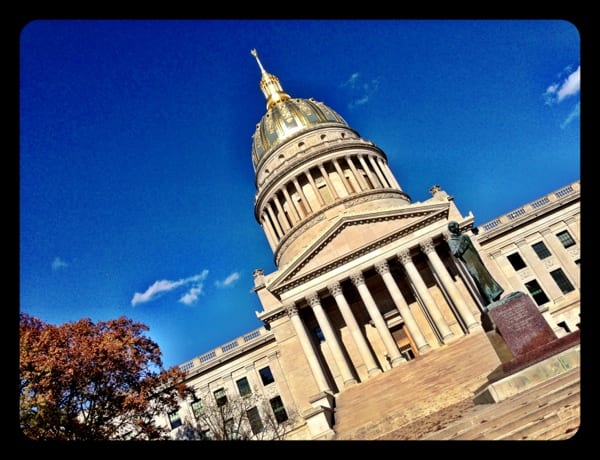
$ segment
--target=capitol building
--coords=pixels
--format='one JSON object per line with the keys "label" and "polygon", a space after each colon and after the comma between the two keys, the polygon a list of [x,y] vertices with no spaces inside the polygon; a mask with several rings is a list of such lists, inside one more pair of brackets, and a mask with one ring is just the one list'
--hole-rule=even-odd
{"label": "capitol building", "polygon": [[[580,181],[565,185],[475,228],[473,214],[462,215],[450,191],[437,184],[430,187],[430,198],[415,203],[394,176],[385,152],[346,123],[342,116],[324,102],[287,94],[277,76],[266,70],[257,53],[252,51],[260,72],[260,88],[266,100],[266,111],[257,124],[249,149],[254,167],[256,191],[253,210],[273,253],[276,271],[254,270],[254,290],[263,308],[255,313],[265,325],[179,365],[187,373],[186,384],[193,389],[196,397],[182,402],[178,412],[166,415],[158,422],[170,428],[174,440],[185,424],[198,422],[207,403],[257,393],[265,403],[247,410],[253,433],[261,431],[267,419],[290,424],[284,439],[299,440],[329,440],[337,438],[336,400],[347,391],[390,371],[401,373],[443,349],[472,337],[493,334],[483,323],[484,302],[464,265],[450,253],[448,222],[457,222],[461,232],[469,235],[489,271],[506,292],[527,292],[558,338],[580,328]],[[212,436],[207,426],[206,437]]]}

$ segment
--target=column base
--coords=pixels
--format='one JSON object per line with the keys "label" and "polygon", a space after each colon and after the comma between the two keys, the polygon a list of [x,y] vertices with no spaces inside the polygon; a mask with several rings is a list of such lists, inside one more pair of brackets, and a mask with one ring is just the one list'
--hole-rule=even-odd
{"label": "column base", "polygon": [[476,322],[467,326],[468,332],[473,332],[483,330],[483,326],[480,323]]}
{"label": "column base", "polygon": [[395,358],[390,360],[390,364],[392,368],[394,368],[400,365],[407,363],[407,360],[401,355],[399,355],[399,356]]}

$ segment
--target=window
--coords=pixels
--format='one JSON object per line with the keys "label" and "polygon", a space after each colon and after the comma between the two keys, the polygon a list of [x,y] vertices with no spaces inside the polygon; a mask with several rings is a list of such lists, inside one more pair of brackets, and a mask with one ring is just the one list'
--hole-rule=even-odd
{"label": "window", "polygon": [[279,424],[288,420],[288,416],[282,401],[280,397],[276,396],[270,400],[270,404],[273,411],[276,419]]}
{"label": "window", "polygon": [[171,428],[172,429],[174,429],[182,425],[182,422],[178,411],[176,411],[169,414],[169,420]]}
{"label": "window", "polygon": [[525,267],[526,267],[526,265],[519,253],[514,253],[507,256],[507,258],[516,272],[517,271]]}
{"label": "window", "polygon": [[263,385],[267,385],[274,382],[274,378],[270,369],[271,368],[267,366],[259,370],[259,372]]}
{"label": "window", "polygon": [[543,259],[551,256],[550,252],[542,240],[532,245],[532,247],[540,259]]}
{"label": "window", "polygon": [[255,406],[250,409],[246,411],[247,415],[253,434],[257,434],[263,431],[264,427],[258,410]]}
{"label": "window", "polygon": [[191,406],[193,414],[196,419],[200,418],[204,413],[204,407],[202,402],[201,399],[194,399],[196,400],[192,401]]}
{"label": "window", "polygon": [[556,235],[557,237],[562,244],[564,248],[567,248],[576,244],[572,237],[571,236],[567,230],[557,233]]}
{"label": "window", "polygon": [[251,389],[247,378],[245,377],[244,377],[236,381],[240,396],[244,397],[251,394]]}
{"label": "window", "polygon": [[559,268],[551,272],[550,273],[552,277],[557,284],[561,290],[564,295],[575,290],[574,287],[566,276],[562,269]]}
{"label": "window", "polygon": [[525,285],[531,295],[537,304],[538,305],[542,305],[548,302],[549,300],[548,298],[537,281],[536,279],[531,281],[525,284]]}
{"label": "window", "polygon": [[218,407],[224,406],[227,402],[227,396],[226,396],[224,388],[222,388],[217,390],[213,393]]}

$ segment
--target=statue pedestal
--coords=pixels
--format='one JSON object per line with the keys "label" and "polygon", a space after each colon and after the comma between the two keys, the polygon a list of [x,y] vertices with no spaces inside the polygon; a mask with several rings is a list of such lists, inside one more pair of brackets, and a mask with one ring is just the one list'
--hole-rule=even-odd
{"label": "statue pedestal", "polygon": [[529,295],[519,292],[515,292],[487,306],[487,311],[481,317],[491,343],[501,361],[501,366],[488,377],[489,386],[475,398],[476,402],[491,402],[500,400],[558,374],[579,366],[579,357],[580,331],[578,330],[559,339],[546,321]]}
{"label": "statue pedestal", "polygon": [[516,292],[489,305],[487,309],[488,316],[512,353],[516,357],[558,339],[557,337],[540,312],[531,297],[521,292]]}

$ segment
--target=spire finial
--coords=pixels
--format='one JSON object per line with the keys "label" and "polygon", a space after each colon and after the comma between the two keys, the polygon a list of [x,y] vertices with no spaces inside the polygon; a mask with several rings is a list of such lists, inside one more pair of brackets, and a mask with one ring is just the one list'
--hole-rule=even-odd
{"label": "spire finial", "polygon": [[261,72],[261,77],[260,86],[263,93],[267,100],[267,109],[269,109],[280,102],[290,99],[290,96],[284,92],[277,77],[267,72],[264,68],[259,58],[256,49],[252,49],[251,54],[255,57]]}
{"label": "spire finial", "polygon": [[256,49],[252,49],[250,53],[254,56],[261,71],[261,74],[265,74],[267,73],[262,65],[262,64],[258,56]]}

